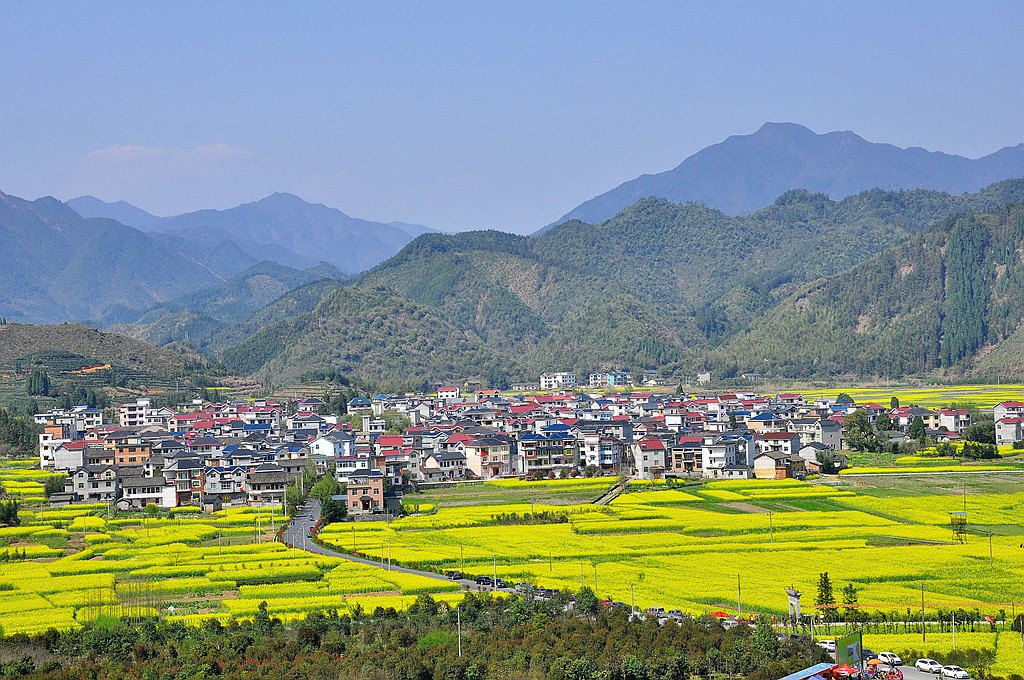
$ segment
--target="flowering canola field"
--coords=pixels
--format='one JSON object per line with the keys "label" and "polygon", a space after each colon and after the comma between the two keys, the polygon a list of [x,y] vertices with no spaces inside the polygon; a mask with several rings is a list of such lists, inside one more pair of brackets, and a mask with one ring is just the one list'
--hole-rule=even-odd
{"label": "flowering canola field", "polygon": [[[369,522],[326,528],[321,540],[342,550],[372,556],[387,548],[395,561],[431,570],[459,569],[473,575],[496,573],[507,580],[575,590],[588,584],[602,597],[699,613],[714,609],[736,612],[738,602],[741,609],[783,614],[787,606],[784,589],[791,585],[806,593],[804,607],[811,608],[819,572],[829,572],[837,592],[848,583],[855,585],[863,609],[891,611],[920,608],[920,586],[924,583],[927,610],[965,608],[990,613],[1024,602],[1024,494],[969,494],[968,509],[971,522],[995,530],[990,566],[988,536],[969,535],[966,544],[954,543],[948,512],[963,509],[959,496],[876,498],[845,489],[793,481],[742,480],[717,482],[679,489],[641,483],[648,490],[620,495],[608,506],[581,505],[555,506],[525,504],[438,508],[433,513],[406,517],[389,523]],[[564,513],[565,521],[536,524],[497,523],[497,515],[524,515],[543,512]]]}
{"label": "flowering canola field", "polygon": [[[336,550],[440,572],[450,569],[574,591],[589,585],[602,597],[699,613],[717,610],[782,614],[786,608],[785,588],[792,585],[805,593],[805,608],[811,611],[818,573],[828,571],[838,593],[848,582],[857,588],[861,608],[891,612],[919,609],[923,583],[927,609],[974,608],[986,614],[1024,605],[1024,494],[967,494],[970,523],[993,533],[990,558],[988,535],[970,534],[965,544],[953,543],[948,512],[962,509],[963,497],[934,495],[876,497],[837,487],[792,481],[743,480],[676,487],[666,484],[639,484],[607,505],[525,503],[445,505],[443,493],[411,515],[389,522],[340,523],[324,527],[319,542]],[[267,509],[233,509],[207,515],[180,509],[176,518],[110,515],[106,506],[22,510],[20,526],[0,528],[0,625],[4,634],[37,633],[50,627],[73,628],[100,616],[139,617],[154,614],[191,624],[253,616],[263,600],[272,614],[286,620],[317,611],[408,607],[422,592],[452,602],[460,597],[458,584],[311,553],[272,542],[271,528],[282,520]],[[533,487],[507,483],[516,498],[528,497]],[[1008,663],[1017,663],[1011,646],[999,645]],[[547,482],[537,494],[547,499],[557,483]],[[416,494],[409,494],[406,503],[415,509]]]}
{"label": "flowering canola field", "polygon": [[250,618],[265,600],[271,613],[285,619],[303,616],[310,611],[350,611],[357,607],[370,612],[379,607],[406,608],[419,593],[432,592],[440,599],[455,597],[456,584],[354,563],[337,557],[324,557],[273,542],[269,531],[258,535],[253,526],[271,527],[270,509],[240,509],[178,518],[138,516],[108,520],[105,505],[83,505],[60,509],[22,510],[20,526],[0,528],[0,630],[4,635],[39,633],[49,628],[70,629],[101,616],[134,617],[154,615],[195,624],[210,619]]}

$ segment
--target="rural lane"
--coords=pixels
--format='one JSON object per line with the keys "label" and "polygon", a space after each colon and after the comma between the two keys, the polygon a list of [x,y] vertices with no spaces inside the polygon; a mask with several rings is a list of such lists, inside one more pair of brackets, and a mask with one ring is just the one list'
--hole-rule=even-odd
{"label": "rural lane", "polygon": [[[448,582],[457,582],[467,589],[473,590],[477,585],[473,580],[465,579],[454,581],[438,573],[419,570],[361,557],[331,550],[317,543],[308,536],[321,518],[321,505],[319,500],[311,498],[291,521],[283,534],[282,539],[286,545],[317,554],[342,558],[354,562],[403,573],[412,574]],[[512,589],[507,588],[502,590],[512,593]],[[485,588],[489,591],[494,589]]]}

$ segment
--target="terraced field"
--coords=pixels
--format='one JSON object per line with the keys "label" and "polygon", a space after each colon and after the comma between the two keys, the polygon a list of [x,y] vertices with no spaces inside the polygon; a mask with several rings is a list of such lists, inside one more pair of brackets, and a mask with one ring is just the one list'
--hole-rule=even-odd
{"label": "terraced field", "polygon": [[408,607],[421,592],[434,593],[438,599],[457,597],[458,585],[354,563],[340,558],[318,556],[273,542],[271,532],[258,533],[256,527],[272,527],[270,510],[238,509],[204,516],[196,514],[175,517],[106,517],[107,506],[96,505],[59,509],[23,510],[20,526],[0,528],[0,628],[4,634],[35,633],[54,627],[67,630],[99,616],[134,618],[154,614],[193,624],[210,619],[251,618],[264,600],[272,614],[286,620],[317,611]]}
{"label": "terraced field", "polygon": [[[638,606],[658,605],[698,613],[714,608],[736,612],[739,585],[742,609],[784,614],[787,585],[813,594],[819,573],[829,571],[837,591],[849,582],[856,586],[863,609],[890,611],[920,606],[920,583],[924,583],[928,610],[963,608],[992,613],[1024,600],[1024,493],[971,493],[967,495],[969,520],[975,531],[994,531],[990,566],[988,535],[968,535],[966,544],[953,543],[949,512],[962,509],[963,499],[956,495],[929,495],[926,484],[918,484],[917,495],[872,495],[853,486],[828,486],[797,482],[748,480],[675,488],[662,484],[640,483],[641,491],[621,495],[608,506],[529,504],[446,506],[440,494],[431,496],[434,512],[385,523],[366,522],[326,529],[321,539],[345,551],[376,555],[385,544],[398,562],[436,570],[458,568],[470,573],[489,574],[494,570],[509,581],[527,580],[542,586],[575,589],[588,584],[604,597],[628,602],[632,595]],[[522,517],[542,513],[560,513],[559,519],[537,524],[502,524],[498,515]]]}
{"label": "terraced field", "polygon": [[[929,615],[939,609],[962,608],[989,614],[1024,606],[1024,488],[1009,481],[1003,494],[986,481],[945,478],[932,490],[921,478],[914,486],[901,479],[897,487],[759,480],[679,485],[642,482],[604,507],[591,503],[614,479],[487,484],[406,496],[406,506],[417,512],[392,522],[354,522],[326,526],[320,542],[338,550],[436,571],[453,569],[574,591],[587,584],[603,597],[700,613],[713,610],[741,611],[783,614],[786,587],[792,585],[807,593],[804,606],[810,611],[819,573],[829,571],[837,593],[848,583],[857,587],[860,608],[892,614],[919,609],[922,583]],[[38,507],[21,511],[22,525],[0,529],[0,621],[6,634],[74,627],[99,616],[137,617],[153,613],[186,623],[252,617],[263,600],[271,613],[287,620],[314,611],[407,607],[421,592],[443,599],[460,598],[456,584],[308,553],[272,542],[270,510],[240,509],[205,515],[179,508],[175,517],[111,516],[103,505],[48,510]],[[947,513],[963,508],[965,487],[971,533],[964,544],[954,543]]]}

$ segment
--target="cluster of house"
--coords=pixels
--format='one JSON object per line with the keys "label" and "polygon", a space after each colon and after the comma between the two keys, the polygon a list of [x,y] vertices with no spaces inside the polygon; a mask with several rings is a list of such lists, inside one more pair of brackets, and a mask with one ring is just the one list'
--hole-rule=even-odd
{"label": "cluster of house", "polygon": [[[827,399],[807,401],[799,394],[762,395],[754,393],[683,395],[639,391],[589,394],[584,390],[508,396],[493,390],[471,390],[449,385],[438,387],[434,394],[386,395],[354,398],[347,407],[356,420],[323,413],[323,403],[314,397],[285,404],[268,400],[239,403],[196,402],[174,408],[156,407],[146,398],[118,406],[115,424],[105,422],[103,411],[83,407],[39,413],[41,467],[68,473],[65,492],[51,497],[52,502],[110,502],[126,507],[200,505],[205,508],[240,504],[281,502],[287,486],[309,468],[322,475],[331,470],[346,487],[345,501],[351,514],[383,512],[395,501],[390,492],[408,485],[506,477],[550,477],[583,474],[625,474],[644,479],[671,476],[718,478],[797,478],[820,471],[824,465],[843,466],[844,420],[853,410],[863,410],[873,422],[885,413],[894,429],[886,434],[893,440],[906,439],[911,422],[920,416],[929,434],[946,441],[955,439],[972,422],[968,411],[953,409],[890,408],[875,404],[854,405]],[[1007,402],[996,407],[998,428],[1018,428],[1008,435],[1019,441],[1024,404]],[[385,413],[405,416],[410,424],[400,432],[387,432]]]}

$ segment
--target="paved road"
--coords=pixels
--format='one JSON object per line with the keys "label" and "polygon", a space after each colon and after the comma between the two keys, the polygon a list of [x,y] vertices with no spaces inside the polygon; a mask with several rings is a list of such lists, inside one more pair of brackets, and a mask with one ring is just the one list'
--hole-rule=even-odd
{"label": "paved road", "polygon": [[[317,554],[338,557],[351,561],[399,572],[418,575],[443,581],[450,581],[444,576],[434,572],[418,570],[396,565],[389,566],[381,561],[369,559],[331,550],[316,543],[309,535],[321,517],[321,505],[318,499],[309,499],[306,504],[293,519],[286,529],[283,535],[283,542],[288,545]],[[479,589],[474,581],[467,579],[456,581],[468,590]],[[505,592],[513,592],[511,588],[501,589]],[[494,590],[489,587],[482,590]]]}

